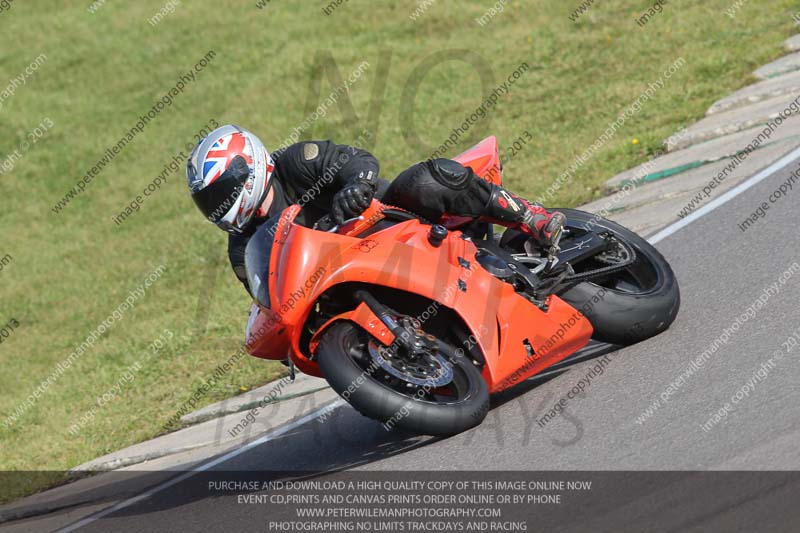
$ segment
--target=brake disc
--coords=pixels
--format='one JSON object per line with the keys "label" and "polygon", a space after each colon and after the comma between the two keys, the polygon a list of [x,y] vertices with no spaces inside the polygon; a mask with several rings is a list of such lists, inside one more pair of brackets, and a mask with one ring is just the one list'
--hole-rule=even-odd
{"label": "brake disc", "polygon": [[440,387],[447,385],[452,381],[453,375],[452,365],[442,355],[426,351],[415,361],[410,361],[396,355],[388,354],[384,355],[388,350],[371,339],[368,344],[368,351],[373,360],[384,370],[389,374],[399,379],[419,386]]}

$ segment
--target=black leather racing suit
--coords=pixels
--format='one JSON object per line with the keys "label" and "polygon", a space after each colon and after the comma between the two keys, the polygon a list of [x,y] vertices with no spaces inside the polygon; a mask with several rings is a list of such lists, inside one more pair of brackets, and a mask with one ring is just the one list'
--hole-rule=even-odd
{"label": "black leather racing suit", "polygon": [[444,213],[455,215],[477,217],[487,214],[494,187],[457,162],[446,159],[435,159],[416,164],[402,172],[391,184],[378,177],[379,167],[377,159],[365,150],[328,141],[304,141],[272,154],[275,166],[270,185],[275,188],[275,197],[269,211],[268,217],[254,220],[242,235],[230,235],[228,246],[229,259],[237,277],[247,287],[244,254],[248,240],[260,223],[279,213],[291,204],[300,204],[312,220],[330,212],[337,199],[335,194],[350,187],[380,199],[385,203],[411,211],[431,221],[438,221]]}

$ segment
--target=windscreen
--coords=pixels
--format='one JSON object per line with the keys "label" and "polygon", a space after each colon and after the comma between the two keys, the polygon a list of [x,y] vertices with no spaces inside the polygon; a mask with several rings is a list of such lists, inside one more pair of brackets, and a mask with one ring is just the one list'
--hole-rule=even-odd
{"label": "windscreen", "polygon": [[269,273],[270,257],[277,227],[281,215],[279,214],[260,225],[248,242],[245,252],[245,265],[250,292],[253,298],[262,306],[266,308],[270,308],[269,285]]}

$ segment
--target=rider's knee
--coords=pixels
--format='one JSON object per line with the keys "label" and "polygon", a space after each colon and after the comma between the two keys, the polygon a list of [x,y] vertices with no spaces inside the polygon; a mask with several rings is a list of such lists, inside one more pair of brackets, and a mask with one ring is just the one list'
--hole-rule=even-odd
{"label": "rider's knee", "polygon": [[440,158],[426,161],[416,164],[403,171],[395,181],[402,186],[419,189],[435,189],[438,184],[450,190],[464,190],[469,186],[474,175],[471,170],[453,160]]}
{"label": "rider's knee", "polygon": [[427,161],[431,176],[438,182],[448,188],[454,190],[463,190],[467,188],[474,177],[472,170],[453,160],[440,158]]}

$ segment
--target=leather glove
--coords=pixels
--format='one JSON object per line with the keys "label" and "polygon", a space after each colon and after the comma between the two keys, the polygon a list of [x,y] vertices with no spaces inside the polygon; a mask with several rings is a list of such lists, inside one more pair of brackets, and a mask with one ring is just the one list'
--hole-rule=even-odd
{"label": "leather glove", "polygon": [[334,222],[338,225],[342,224],[345,220],[359,216],[371,203],[375,193],[375,186],[364,181],[355,181],[335,194],[332,203],[331,216]]}

